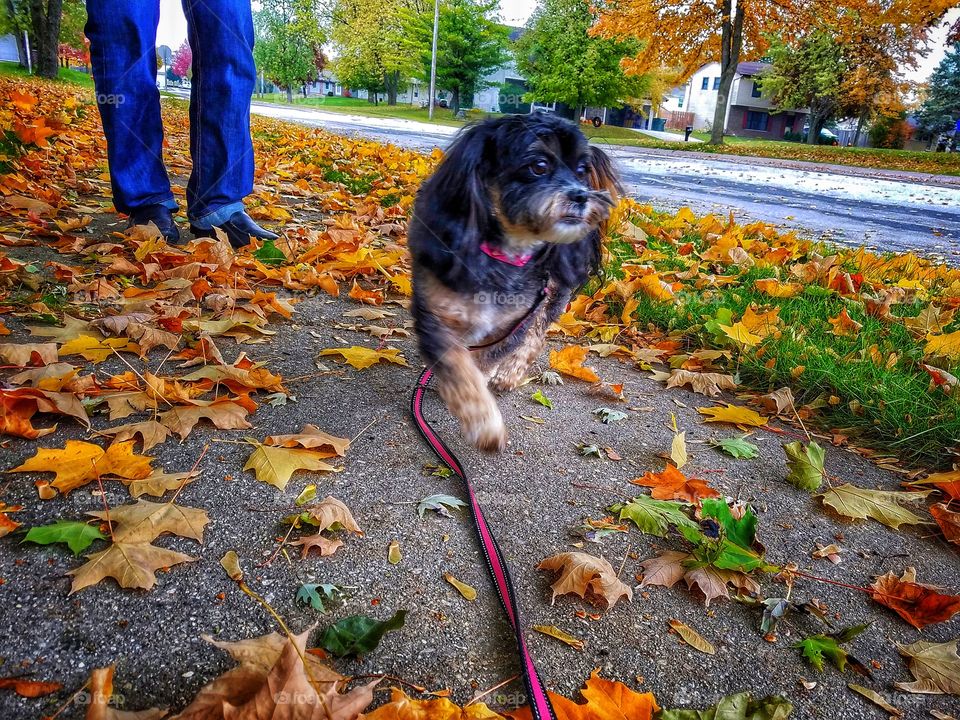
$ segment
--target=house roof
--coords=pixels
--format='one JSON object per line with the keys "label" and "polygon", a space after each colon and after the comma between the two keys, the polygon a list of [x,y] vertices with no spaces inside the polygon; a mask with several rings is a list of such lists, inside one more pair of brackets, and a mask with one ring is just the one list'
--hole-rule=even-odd
{"label": "house roof", "polygon": [[752,62],[740,62],[737,67],[737,72],[743,76],[754,76],[759,74],[771,66],[769,63],[759,62],[756,61]]}

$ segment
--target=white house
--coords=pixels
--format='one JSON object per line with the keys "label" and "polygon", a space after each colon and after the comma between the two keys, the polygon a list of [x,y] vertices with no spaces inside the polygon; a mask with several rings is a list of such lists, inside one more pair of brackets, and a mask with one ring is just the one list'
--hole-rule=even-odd
{"label": "white house", "polygon": [[[759,62],[742,62],[738,64],[726,106],[724,121],[726,134],[775,139],[782,139],[787,131],[801,133],[809,111],[805,109],[778,110],[761,93],[762,73],[769,65]],[[680,127],[686,124],[692,124],[695,130],[710,130],[712,126],[719,97],[720,81],[720,63],[714,62],[705,65],[695,72],[680,94],[682,101],[677,109],[665,103],[660,113],[667,113],[668,126]],[[686,114],[683,118],[677,117],[677,113]]]}

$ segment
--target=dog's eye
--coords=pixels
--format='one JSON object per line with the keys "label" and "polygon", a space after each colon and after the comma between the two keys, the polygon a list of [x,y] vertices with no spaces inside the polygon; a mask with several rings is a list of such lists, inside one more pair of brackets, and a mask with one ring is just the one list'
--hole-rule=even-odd
{"label": "dog's eye", "polygon": [[588,168],[586,164],[580,163],[577,167],[575,172],[578,178],[582,178],[586,176],[588,172]]}
{"label": "dog's eye", "polygon": [[550,170],[550,165],[548,161],[544,159],[540,159],[535,161],[530,165],[530,169],[533,174],[537,176],[545,175]]}

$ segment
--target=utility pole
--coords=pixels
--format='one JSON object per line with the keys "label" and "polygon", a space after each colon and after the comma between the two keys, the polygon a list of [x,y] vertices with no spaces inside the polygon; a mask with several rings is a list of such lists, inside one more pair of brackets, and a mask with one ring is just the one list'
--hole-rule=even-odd
{"label": "utility pole", "polygon": [[433,120],[436,88],[436,73],[439,19],[439,0],[434,0],[435,7],[434,12],[433,34],[432,41],[431,70],[428,112],[428,119]]}

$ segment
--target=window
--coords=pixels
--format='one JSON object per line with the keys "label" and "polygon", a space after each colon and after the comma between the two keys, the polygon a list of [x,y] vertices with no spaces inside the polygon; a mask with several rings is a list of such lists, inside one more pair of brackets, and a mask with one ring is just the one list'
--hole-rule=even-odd
{"label": "window", "polygon": [[756,80],[753,81],[751,96],[754,98],[760,98],[762,95],[761,87],[760,86],[760,82]]}
{"label": "window", "polygon": [[680,108],[682,108],[684,104],[685,97],[684,93],[682,93],[676,97],[678,106]]}
{"label": "window", "polygon": [[769,114],[765,112],[747,111],[746,128],[752,130],[766,132],[768,128]]}
{"label": "window", "polygon": [[721,82],[721,78],[719,77],[715,77],[713,83],[713,90],[716,91],[720,89]]}
{"label": "window", "polygon": [[709,86],[709,77],[704,76],[702,80],[702,90],[708,90]]}

